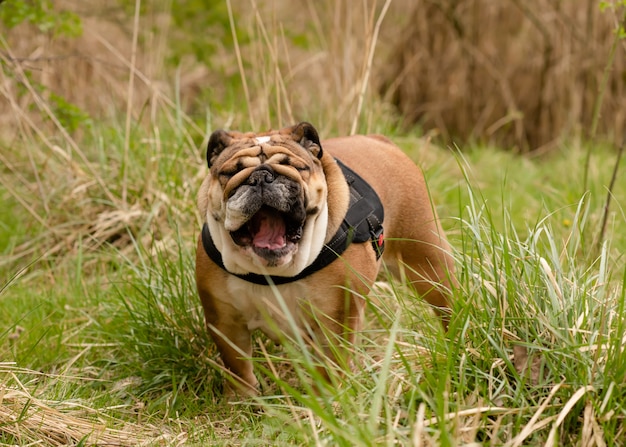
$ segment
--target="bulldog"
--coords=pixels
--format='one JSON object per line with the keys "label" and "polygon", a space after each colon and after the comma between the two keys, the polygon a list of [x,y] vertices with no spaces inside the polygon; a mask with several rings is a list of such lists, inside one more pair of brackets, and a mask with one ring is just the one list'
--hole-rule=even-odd
{"label": "bulldog", "polygon": [[[440,226],[421,171],[401,150],[385,137],[377,135],[341,137],[320,141],[317,131],[311,124],[304,122],[281,130],[256,134],[218,130],[211,135],[206,154],[209,171],[199,190],[198,206],[204,225],[198,240],[196,263],[197,288],[204,310],[207,328],[215,342],[225,368],[234,378],[226,391],[246,395],[257,394],[258,382],[253,372],[251,331],[259,328],[275,341],[297,335],[305,338],[331,361],[338,362],[338,340],[352,341],[361,324],[365,297],[383,264],[392,272],[400,273],[441,315],[445,327],[454,279],[454,263],[447,240]],[[320,368],[327,378],[326,368]]]}

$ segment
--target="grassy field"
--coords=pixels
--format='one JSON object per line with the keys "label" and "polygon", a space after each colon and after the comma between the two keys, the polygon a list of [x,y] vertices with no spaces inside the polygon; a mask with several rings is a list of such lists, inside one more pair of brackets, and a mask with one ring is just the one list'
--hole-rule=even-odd
{"label": "grassy field", "polygon": [[[263,397],[243,402],[226,402],[222,397],[223,379],[214,347],[206,332],[193,278],[195,242],[201,226],[194,199],[206,170],[203,151],[209,131],[234,121],[240,129],[258,128],[275,118],[275,127],[297,109],[278,117],[255,113],[251,98],[233,99],[233,108],[191,116],[176,98],[154,91],[154,102],[140,107],[136,113],[113,106],[104,117],[72,115],[51,96],[40,94],[16,62],[3,54],[1,94],[8,105],[2,118],[17,130],[0,136],[0,445],[302,445],[355,446],[388,445],[438,446],[467,445],[623,445],[626,438],[626,273],[624,257],[626,250],[626,182],[622,181],[626,160],[621,159],[617,181],[611,186],[618,151],[597,141],[564,140],[550,152],[524,157],[496,148],[473,144],[442,148],[415,132],[398,129],[387,109],[370,97],[340,120],[337,110],[315,110],[301,119],[318,120],[326,138],[356,123],[361,132],[387,132],[423,169],[433,198],[453,246],[459,277],[449,331],[445,335],[430,309],[406,285],[388,281],[384,274],[367,300],[366,325],[352,349],[355,367],[350,373],[334,374],[328,387],[315,373],[315,362],[298,340],[287,340],[279,348],[258,333],[254,359]],[[265,74],[277,77],[271,63]]]}
{"label": "grassy field", "polygon": [[[166,191],[146,203],[140,214],[120,223],[120,234],[95,249],[87,233],[77,237],[70,249],[46,256],[45,249],[54,250],[54,229],[35,230],[27,205],[3,188],[2,235],[4,258],[0,313],[1,443],[23,445],[40,438],[48,445],[117,441],[124,445],[195,445],[240,443],[246,445],[455,445],[471,442],[499,445],[552,443],[584,445],[619,445],[624,435],[626,360],[624,356],[624,248],[623,182],[617,186],[605,241],[596,255],[594,245],[615,153],[599,148],[594,149],[590,192],[583,196],[580,187],[583,148],[570,147],[533,161],[488,148],[472,148],[461,156],[409,136],[398,136],[399,143],[422,165],[454,247],[461,280],[449,333],[444,335],[427,307],[401,284],[381,284],[368,299],[367,327],[354,348],[357,368],[316,398],[310,392],[312,362],[297,346],[276,349],[259,334],[258,371],[265,387],[261,400],[232,405],[221,400],[221,379],[214,349],[205,332],[193,280],[194,239],[199,229],[189,182],[202,168],[189,160],[176,175],[166,168],[153,180]],[[133,220],[143,221],[152,211],[155,229],[140,230]],[[32,254],[14,258],[10,256],[22,244],[32,242]],[[74,216],[58,210],[67,225],[77,225]],[[177,138],[164,136],[161,146],[175,146]],[[146,237],[154,238],[149,251],[141,241]],[[58,197],[48,196],[51,208]]]}

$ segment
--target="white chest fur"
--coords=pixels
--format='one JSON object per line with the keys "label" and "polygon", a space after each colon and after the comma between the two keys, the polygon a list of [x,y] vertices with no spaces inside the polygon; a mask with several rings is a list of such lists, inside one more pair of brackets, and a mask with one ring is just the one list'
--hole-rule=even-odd
{"label": "white chest fur", "polygon": [[227,280],[225,294],[219,297],[224,303],[233,307],[245,320],[250,331],[260,329],[273,340],[278,341],[277,332],[292,335],[299,326],[301,314],[300,301],[307,296],[307,287],[298,281],[273,287],[253,284],[231,275]]}

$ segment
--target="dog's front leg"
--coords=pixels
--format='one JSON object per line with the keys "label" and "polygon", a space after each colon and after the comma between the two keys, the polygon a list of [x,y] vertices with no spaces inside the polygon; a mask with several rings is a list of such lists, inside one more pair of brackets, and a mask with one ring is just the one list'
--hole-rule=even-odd
{"label": "dog's front leg", "polygon": [[231,395],[254,396],[258,394],[258,382],[253,372],[253,366],[250,358],[252,354],[252,345],[250,332],[245,324],[225,324],[213,323],[207,320],[207,327],[215,343],[225,367],[235,381],[233,382],[227,382],[225,386],[225,395]]}

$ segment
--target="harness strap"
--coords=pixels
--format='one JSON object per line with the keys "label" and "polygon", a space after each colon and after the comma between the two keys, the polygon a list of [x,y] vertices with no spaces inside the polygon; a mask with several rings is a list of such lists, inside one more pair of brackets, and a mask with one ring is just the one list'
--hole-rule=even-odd
{"label": "harness strap", "polygon": [[[384,220],[384,208],[378,196],[372,187],[361,177],[337,159],[339,165],[350,188],[350,201],[348,211],[338,231],[328,243],[324,245],[320,253],[314,261],[297,275],[292,277],[260,275],[255,273],[241,274],[234,275],[253,284],[267,285],[272,284],[279,285],[299,280],[327,266],[339,257],[348,247],[352,242],[359,243],[371,241],[378,260],[384,251],[384,234],[382,225]],[[225,270],[221,253],[217,249],[211,237],[208,224],[204,223],[201,234],[203,246],[209,258],[221,268]]]}

